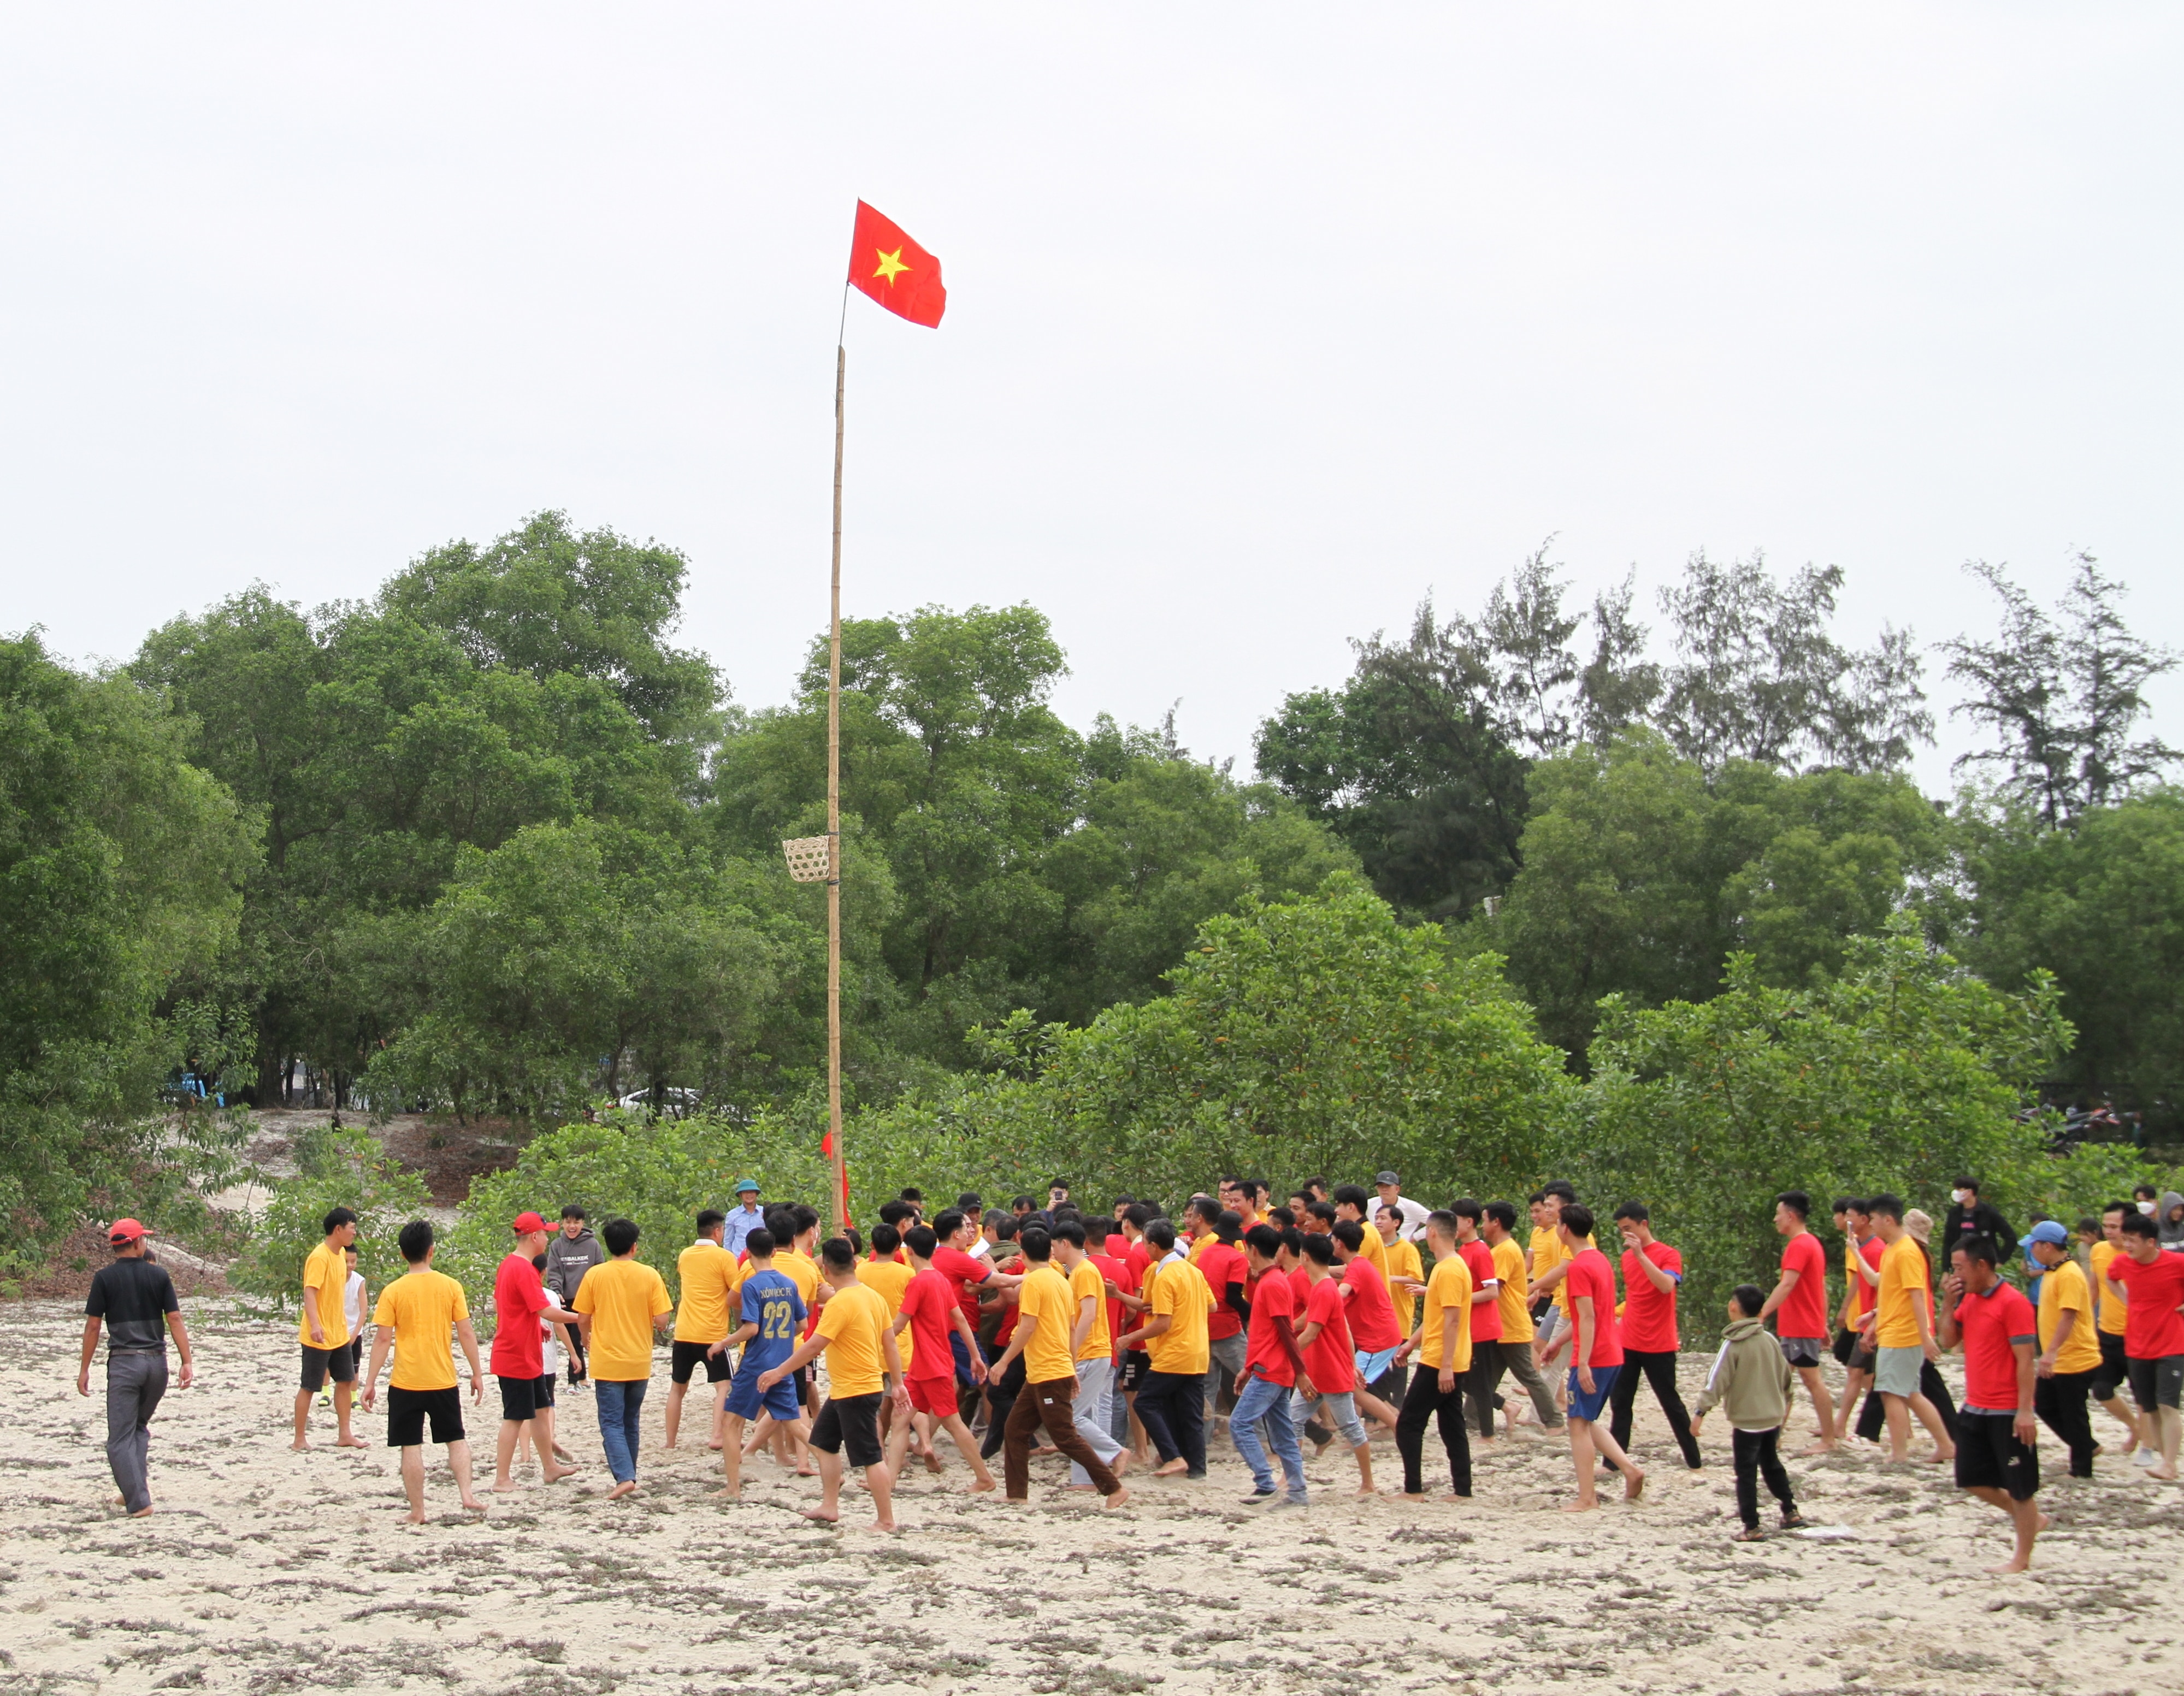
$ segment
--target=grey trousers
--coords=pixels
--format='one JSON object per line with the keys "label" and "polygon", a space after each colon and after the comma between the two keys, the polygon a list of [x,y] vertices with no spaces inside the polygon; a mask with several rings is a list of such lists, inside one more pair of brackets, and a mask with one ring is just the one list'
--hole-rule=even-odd
{"label": "grey trousers", "polygon": [[1473,1420],[1482,1437],[1494,1436],[1493,1393],[1505,1371],[1529,1395],[1541,1426],[1551,1430],[1562,1427],[1564,1417],[1556,1405],[1552,1391],[1535,1362],[1531,1342],[1511,1343],[1498,1341],[1474,1344],[1473,1362],[1464,1376],[1462,1387]]}
{"label": "grey trousers", "polygon": [[108,1460],[127,1512],[135,1513],[151,1506],[147,1473],[149,1422],[169,1384],[169,1369],[164,1351],[129,1351],[109,1354],[107,1378]]}
{"label": "grey trousers", "polygon": [[1204,1377],[1206,1417],[1209,1422],[1217,1416],[1219,1393],[1225,1382],[1234,1394],[1241,1392],[1233,1388],[1245,1365],[1248,1350],[1248,1337],[1240,1332],[1233,1336],[1209,1340],[1209,1367]]}
{"label": "grey trousers", "polygon": [[[1078,1388],[1073,1408],[1073,1425],[1101,1462],[1112,1465],[1125,1445],[1112,1436],[1110,1426],[1112,1413],[1114,1365],[1111,1360],[1081,1360],[1075,1363]],[[1071,1484],[1089,1484],[1094,1481],[1080,1464],[1072,1461],[1069,1479]]]}

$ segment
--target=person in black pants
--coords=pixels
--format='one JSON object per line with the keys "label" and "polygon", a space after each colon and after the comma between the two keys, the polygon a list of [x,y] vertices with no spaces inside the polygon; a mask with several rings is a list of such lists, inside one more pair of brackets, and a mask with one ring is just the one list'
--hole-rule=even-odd
{"label": "person in black pants", "polygon": [[2070,1256],[2068,1234],[2059,1222],[2048,1220],[2034,1226],[2020,1244],[2042,1276],[2036,1321],[2040,1351],[2036,1360],[2034,1412],[2064,1444],[2070,1457],[2070,1476],[2092,1479],[2096,1444],[2090,1424],[2088,1401],[2100,1364],[2091,1291],[2082,1271]]}
{"label": "person in black pants", "polygon": [[1395,1437],[1403,1465],[1405,1496],[1422,1499],[1424,1434],[1429,1421],[1435,1425],[1450,1465],[1452,1498],[1468,1499],[1472,1491],[1472,1467],[1462,1393],[1472,1350],[1469,1320],[1473,1285],[1470,1273],[1457,1248],[1458,1215],[1444,1209],[1429,1214],[1424,1230],[1425,1245],[1435,1263],[1428,1276],[1418,1330],[1396,1348],[1398,1363],[1416,1355],[1418,1364],[1399,1410]]}
{"label": "person in black pants", "polygon": [[1675,1304],[1683,1268],[1679,1251],[1653,1237],[1648,1208],[1635,1201],[1622,1204],[1613,1216],[1625,1246],[1621,1259],[1626,1298],[1622,1333],[1625,1361],[1610,1392],[1610,1433],[1617,1446],[1627,1451],[1640,1376],[1651,1386],[1688,1468],[1698,1471],[1702,1459],[1675,1381],[1679,1340]]}

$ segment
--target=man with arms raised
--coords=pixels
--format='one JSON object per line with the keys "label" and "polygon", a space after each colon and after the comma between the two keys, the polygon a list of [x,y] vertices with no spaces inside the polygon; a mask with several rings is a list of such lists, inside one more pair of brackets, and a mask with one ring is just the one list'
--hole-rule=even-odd
{"label": "man with arms raised", "polygon": [[164,1334],[170,1330],[181,1360],[178,1387],[187,1389],[193,1376],[192,1347],[168,1271],[146,1258],[147,1228],[131,1217],[117,1220],[109,1231],[113,1260],[94,1276],[87,1299],[77,1388],[80,1395],[89,1395],[89,1373],[103,1326],[108,1335],[107,1389],[108,1459],[125,1512],[133,1519],[153,1512],[148,1478],[148,1424],[169,1384]]}
{"label": "man with arms raised", "polygon": [[432,1441],[445,1446],[464,1509],[482,1513],[486,1505],[473,1494],[471,1464],[449,1340],[451,1329],[460,1339],[471,1371],[472,1406],[482,1403],[484,1375],[462,1287],[454,1279],[431,1270],[436,1243],[431,1224],[417,1220],[403,1227],[397,1243],[409,1271],[382,1290],[374,1315],[376,1328],[361,1398],[367,1411],[375,1406],[378,1375],[392,1348],[393,1357],[387,1407],[387,1445],[400,1450],[400,1472],[412,1526],[425,1523],[423,1448],[428,1421]]}

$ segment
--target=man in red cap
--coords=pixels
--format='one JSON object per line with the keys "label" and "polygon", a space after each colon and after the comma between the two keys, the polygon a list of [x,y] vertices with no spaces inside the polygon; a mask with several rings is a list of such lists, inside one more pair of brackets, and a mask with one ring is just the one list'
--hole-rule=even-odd
{"label": "man in red cap", "polygon": [[87,1396],[90,1369],[103,1325],[108,1332],[108,1459],[125,1510],[132,1518],[152,1513],[148,1477],[148,1424],[169,1383],[164,1331],[170,1329],[181,1359],[179,1387],[188,1388],[193,1376],[192,1348],[169,1274],[144,1254],[145,1226],[131,1217],[116,1221],[109,1232],[114,1260],[95,1275],[88,1294],[77,1389]]}
{"label": "man in red cap", "polygon": [[546,1323],[579,1324],[578,1316],[557,1307],[545,1292],[538,1264],[553,1228],[537,1211],[526,1211],[513,1221],[515,1247],[497,1269],[494,1293],[497,1322],[489,1364],[499,1384],[504,1413],[497,1440],[494,1492],[505,1493],[516,1488],[510,1477],[510,1464],[527,1426],[547,1484],[574,1474],[577,1468],[559,1465],[554,1450],[554,1378],[544,1368],[543,1343]]}

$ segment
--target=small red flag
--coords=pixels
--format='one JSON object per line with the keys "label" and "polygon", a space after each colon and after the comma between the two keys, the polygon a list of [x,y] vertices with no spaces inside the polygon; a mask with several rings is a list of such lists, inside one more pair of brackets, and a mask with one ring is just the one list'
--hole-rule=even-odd
{"label": "small red flag", "polygon": [[886,217],[860,199],[857,207],[848,281],[878,304],[914,323],[937,328],[945,310],[946,297],[939,261]]}

